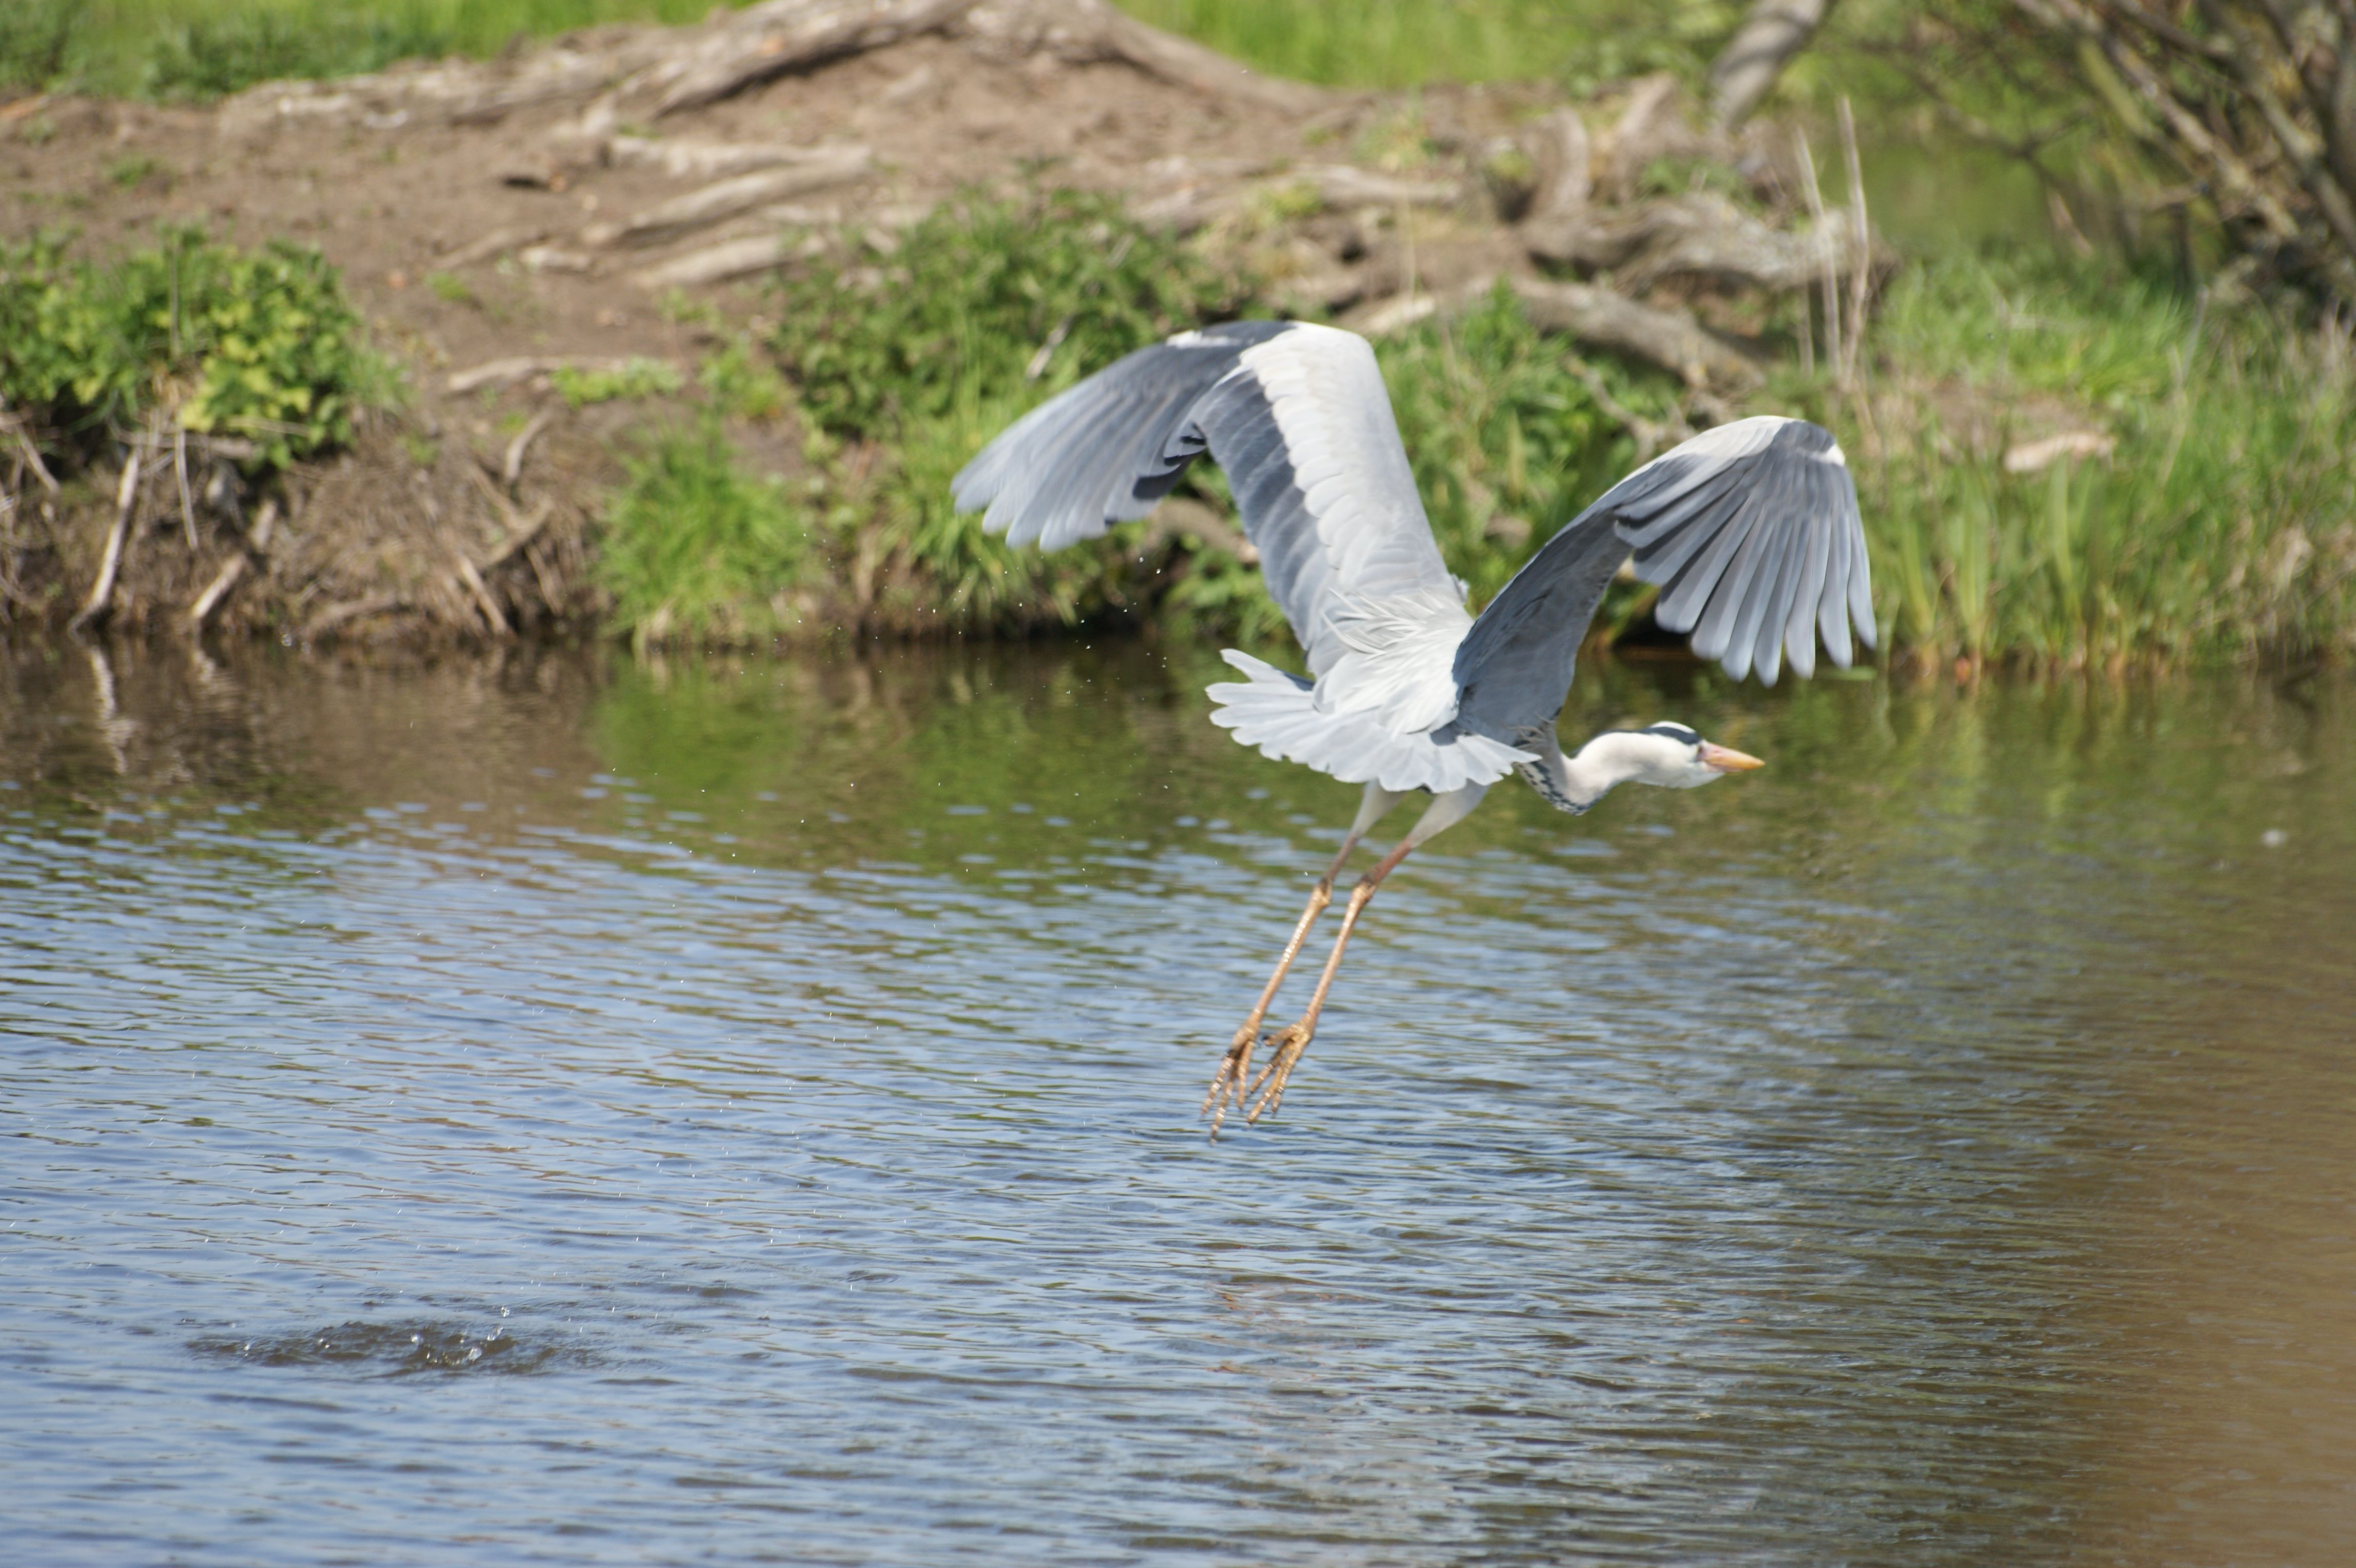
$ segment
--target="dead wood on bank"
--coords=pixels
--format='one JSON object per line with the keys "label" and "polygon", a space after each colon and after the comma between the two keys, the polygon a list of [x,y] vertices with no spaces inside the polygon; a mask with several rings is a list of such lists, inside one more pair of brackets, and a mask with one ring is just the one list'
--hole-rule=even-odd
{"label": "dead wood on bank", "polygon": [[660,116],[707,104],[776,77],[944,27],[973,8],[974,0],[770,0],[721,19],[704,38],[669,56],[648,72],[646,84],[659,91],[653,112]]}

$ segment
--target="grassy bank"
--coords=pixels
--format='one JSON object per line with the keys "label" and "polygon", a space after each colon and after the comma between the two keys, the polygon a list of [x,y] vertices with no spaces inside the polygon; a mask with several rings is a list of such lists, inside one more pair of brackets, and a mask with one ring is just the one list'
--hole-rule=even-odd
{"label": "grassy bank", "polygon": [[[1223,637],[1282,637],[1283,622],[1251,566],[1217,471],[1201,465],[1182,484],[1177,503],[1092,542],[1051,554],[1007,546],[950,506],[950,478],[990,437],[1026,410],[1138,347],[1189,326],[1266,312],[1249,275],[1128,219],[1108,198],[1054,191],[950,203],[905,233],[886,268],[857,252],[776,284],[760,313],[776,323],[763,342],[736,341],[714,355],[701,379],[719,415],[733,387],[774,385],[799,424],[811,472],[780,500],[808,551],[799,573],[837,621],[901,635],[991,634],[1117,620]],[[1636,459],[1634,441],[1597,403],[1590,380],[1622,404],[1667,413],[1677,390],[1665,376],[1576,360],[1566,343],[1538,334],[1504,293],[1441,328],[1425,328],[1377,346],[1437,532],[1452,568],[1485,599],[1590,497]],[[758,593],[714,596],[712,584],[762,581],[759,544],[744,527],[728,452],[707,434],[660,436],[661,460],[643,460],[610,510],[616,541],[667,532],[668,542],[609,556],[605,575],[624,629],[639,638],[687,637],[768,625]]]}
{"label": "grassy bank", "polygon": [[[590,574],[616,629],[643,640],[759,641],[848,627],[913,636],[1142,622],[1202,637],[1281,638],[1281,623],[1247,560],[1216,472],[1195,469],[1175,508],[1055,555],[1009,549],[948,505],[948,478],[990,435],[1039,401],[1171,330],[1260,309],[1252,279],[1127,220],[1108,199],[1044,193],[950,204],[907,232],[887,267],[857,251],[770,286],[761,338],[704,311],[714,342],[691,383],[660,364],[566,379],[558,390],[571,406],[634,399],[625,478],[602,504]],[[2056,668],[2294,657],[2356,645],[2356,360],[2345,332],[2305,327],[2255,301],[2201,296],[2117,266],[1954,257],[1905,268],[1878,304],[1865,375],[1849,393],[1788,369],[1738,412],[1807,412],[1837,427],[1860,481],[1882,622],[1901,657],[1920,662],[2013,660]],[[249,490],[278,469],[350,440],[356,413],[391,392],[333,272],[315,252],[279,244],[248,252],[173,231],[111,263],[71,262],[46,240],[0,251],[0,379],[13,467],[27,444],[66,484],[117,467],[129,443],[176,431],[212,438],[197,451],[234,454]],[[1684,389],[1537,329],[1504,292],[1465,312],[1384,339],[1376,347],[1443,555],[1481,602],[1641,453],[1620,413],[1673,417]],[[782,479],[741,456],[733,438],[761,429],[798,432],[803,469]],[[1622,587],[1605,607],[1606,631],[1642,625],[1640,591]],[[5,522],[9,551],[32,550],[21,506]]]}
{"label": "grassy bank", "polygon": [[[369,72],[400,59],[494,54],[519,34],[539,38],[604,22],[691,23],[712,9],[710,0],[12,0],[0,10],[0,90],[70,85],[92,92],[177,99],[214,97],[264,79]],[[1580,83],[1693,62],[1696,43],[1722,39],[1740,13],[1731,0],[1684,0],[1666,8],[1616,0],[1126,0],[1123,8],[1147,22],[1194,37],[1260,69],[1311,81],[1354,86],[1406,87],[1430,81],[1547,77]]]}
{"label": "grassy bank", "polygon": [[[1740,412],[1806,412],[1837,426],[1860,480],[1883,623],[1904,657],[1922,661],[2012,660],[2054,668],[2299,655],[2356,640],[2356,367],[2345,336],[2303,328],[2254,302],[2208,301],[2115,266],[1958,257],[1910,266],[1880,302],[1868,370],[1853,392],[1786,370]],[[1213,636],[1267,636],[1281,625],[1238,551],[1216,474],[1197,471],[1175,519],[1125,525],[1101,543],[1048,556],[1006,548],[948,506],[948,478],[980,445],[1024,409],[1173,327],[1251,311],[1248,280],[1220,273],[1090,199],[948,208],[911,234],[890,271],[820,268],[782,287],[770,349],[793,386],[820,471],[801,515],[850,617],[897,632],[994,631],[1141,616]],[[1491,596],[1532,553],[1640,456],[1633,436],[1596,395],[1655,419],[1673,414],[1682,391],[1665,377],[1588,354],[1535,328],[1503,293],[1466,314],[1384,339],[1377,349],[1443,554],[1479,601]],[[1629,588],[1606,605],[1606,627],[1641,624],[1643,601]],[[640,584],[630,602],[668,603],[669,589]]]}
{"label": "grassy bank", "polygon": [[[1837,413],[1858,468],[1885,617],[1903,648],[1943,656],[2024,660],[2062,666],[2308,652],[2356,639],[2356,358],[2344,326],[2310,327],[2254,301],[2205,298],[2116,266],[1955,257],[1916,263],[1891,287],[1875,328],[1879,370],[1864,394]],[[2087,453],[2032,466],[2072,435]]]}
{"label": "grassy bank", "polygon": [[[597,560],[567,576],[505,550],[528,531],[462,461],[441,464],[455,500],[410,510],[500,513],[481,561],[532,579],[533,624],[585,625],[598,602],[614,629],[642,639],[757,640],[844,626],[900,635],[998,634],[1115,621],[1248,639],[1280,632],[1214,471],[1191,476],[1176,507],[1054,557],[1008,549],[948,508],[948,478],[995,430],[1123,352],[1177,328],[1271,308],[1226,235],[1184,243],[1130,222],[1109,199],[1037,192],[953,203],[893,238],[856,233],[742,303],[751,317],[684,305],[707,339],[701,365],[647,358],[555,371],[567,429],[604,446],[567,472],[568,550],[594,542]],[[1862,378],[1846,392],[1787,365],[1739,412],[1806,412],[1838,429],[1863,491],[1883,621],[1906,656],[1926,662],[2015,659],[2059,668],[2213,660],[2356,648],[2356,374],[2346,334],[2245,296],[2118,263],[1948,248],[1912,255],[1876,301]],[[105,265],[73,263],[49,241],[0,252],[0,413],[65,478],[102,486],[133,439],[170,429],[214,436],[258,478],[350,439],[354,410],[386,392],[333,274],[315,254],[281,246],[244,252],[177,233]],[[1642,456],[1625,411],[1665,424],[1690,409],[1682,385],[1539,332],[1507,295],[1384,339],[1377,348],[1444,556],[1483,601],[1582,505]],[[157,95],[205,96],[260,75],[365,68],[401,54],[493,49],[510,34],[614,16],[671,20],[702,8],[659,0],[161,0],[70,6],[23,0],[0,14],[0,59],[23,80],[120,81]],[[1691,69],[1730,9],[1676,6],[1615,33],[1604,0],[1331,0],[1330,5],[1136,0],[1131,9],[1290,73],[1360,81],[1587,70],[1601,38],[1670,39]],[[399,587],[345,581],[346,607],[380,597],[413,613],[436,595],[461,633],[491,595],[448,574],[449,540],[418,544]],[[525,501],[503,453],[538,411],[487,392],[475,465]],[[425,414],[372,461],[404,484],[465,446]],[[1640,626],[1644,600],[1623,588],[1606,606],[1608,627]],[[373,540],[352,561],[388,561],[401,551]],[[493,605],[481,629],[513,631]]]}
{"label": "grassy bank", "polygon": [[710,0],[9,0],[0,10],[0,91],[62,88],[112,96],[142,96],[170,101],[211,99],[263,80],[357,74],[406,59],[493,55],[519,34],[534,38],[605,22],[691,23],[712,10]]}

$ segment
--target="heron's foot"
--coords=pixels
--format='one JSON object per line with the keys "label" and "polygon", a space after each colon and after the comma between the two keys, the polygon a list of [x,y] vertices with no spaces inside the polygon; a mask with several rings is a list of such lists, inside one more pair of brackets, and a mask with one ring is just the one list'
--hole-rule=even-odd
{"label": "heron's foot", "polygon": [[1258,1016],[1255,1017],[1239,1029],[1221,1060],[1198,1114],[1208,1114],[1211,1118],[1210,1138],[1215,1141],[1229,1107],[1242,1109],[1253,1054],[1260,1039]]}
{"label": "heron's foot", "polygon": [[[1247,1123],[1256,1122],[1263,1114],[1273,1114],[1280,1105],[1290,1077],[1314,1033],[1313,1019],[1303,1019],[1269,1036],[1269,1043],[1274,1048],[1274,1056],[1252,1084],[1248,1092],[1258,1097],[1247,1115]],[[1243,1097],[1239,1092],[1238,1104]]]}

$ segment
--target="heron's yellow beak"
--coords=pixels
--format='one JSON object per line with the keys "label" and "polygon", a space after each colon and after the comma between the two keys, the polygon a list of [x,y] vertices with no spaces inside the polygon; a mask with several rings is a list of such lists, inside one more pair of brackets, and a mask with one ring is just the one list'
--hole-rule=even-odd
{"label": "heron's yellow beak", "polygon": [[1762,768],[1765,764],[1760,758],[1705,741],[1700,747],[1700,759],[1705,765],[1720,772],[1746,771]]}

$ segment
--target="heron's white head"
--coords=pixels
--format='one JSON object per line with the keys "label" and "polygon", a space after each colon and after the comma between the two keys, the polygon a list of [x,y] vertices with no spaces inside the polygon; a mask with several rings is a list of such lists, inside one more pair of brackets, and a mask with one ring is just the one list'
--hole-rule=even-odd
{"label": "heron's white head", "polygon": [[1727,774],[1762,768],[1761,759],[1707,741],[1687,725],[1664,722],[1639,730],[1605,732],[1588,742],[1571,761],[1571,770],[1608,788],[1622,782],[1635,782],[1673,789],[1691,789],[1711,782]]}

